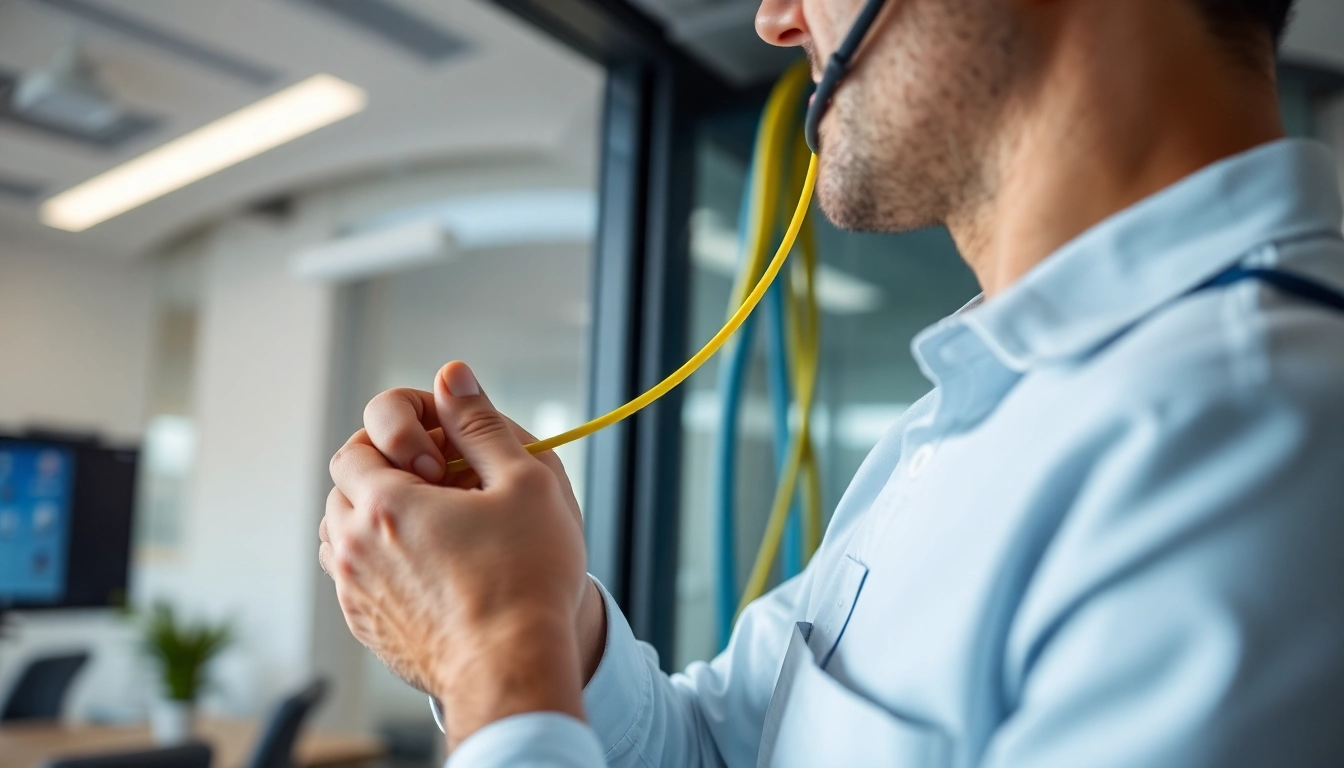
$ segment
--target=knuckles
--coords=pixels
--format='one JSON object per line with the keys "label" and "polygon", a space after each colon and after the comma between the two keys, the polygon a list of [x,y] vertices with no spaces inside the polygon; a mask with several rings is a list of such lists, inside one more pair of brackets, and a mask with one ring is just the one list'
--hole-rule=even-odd
{"label": "knuckles", "polygon": [[403,459],[410,460],[412,454],[416,452],[417,447],[409,427],[402,425],[394,428],[389,432],[379,435],[376,444],[380,451],[391,460],[398,463]]}
{"label": "knuckles", "polygon": [[404,503],[405,492],[398,488],[383,486],[372,491],[363,505],[363,521],[371,527],[388,524],[394,524],[400,510]]}
{"label": "knuckles", "polygon": [[470,442],[491,439],[501,434],[510,435],[511,431],[509,425],[499,413],[486,409],[468,411],[460,416],[458,420],[458,433],[463,440]]}
{"label": "knuckles", "polygon": [[520,501],[529,502],[554,494],[558,487],[558,480],[552,471],[544,464],[539,461],[522,461],[510,474],[508,486],[512,497]]}
{"label": "knuckles", "polygon": [[335,453],[330,460],[328,466],[329,474],[334,480],[340,475],[342,467],[349,457],[349,448],[346,446],[342,446]]}
{"label": "knuckles", "polygon": [[418,419],[421,414],[421,406],[419,398],[408,390],[399,388],[384,391],[373,397],[366,406],[363,413],[364,421],[366,425],[372,422],[381,422],[387,414],[396,412],[403,405],[408,406]]}
{"label": "knuckles", "polygon": [[[396,462],[407,458],[417,450],[415,430],[423,430],[419,423],[421,417],[422,403],[410,390],[392,389],[383,392],[373,398],[364,409],[363,422],[371,437],[377,436],[376,444],[383,453]],[[408,424],[407,408],[415,416]]]}

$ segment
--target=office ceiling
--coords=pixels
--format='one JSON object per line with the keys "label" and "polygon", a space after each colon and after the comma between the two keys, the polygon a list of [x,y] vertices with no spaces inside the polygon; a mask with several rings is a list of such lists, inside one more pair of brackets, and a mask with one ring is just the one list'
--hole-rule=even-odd
{"label": "office ceiling", "polygon": [[[484,0],[231,0],[227,3],[172,0],[0,0],[0,91],[22,73],[48,65],[54,53],[77,38],[101,80],[128,112],[128,123],[101,142],[82,139],[23,123],[0,110],[0,227],[6,243],[90,253],[101,258],[135,258],[187,229],[236,208],[351,174],[465,154],[558,151],[574,136],[596,136],[601,70]],[[317,72],[328,72],[369,90],[370,106],[365,112],[78,234],[51,231],[38,222],[38,205],[45,198]],[[665,25],[670,38],[732,81],[743,85],[769,79],[797,54],[762,43],[752,27],[758,0],[630,0]],[[1303,0],[1286,48],[1287,57],[1344,71],[1344,4],[1334,0]]]}
{"label": "office ceiling", "polygon": [[[0,229],[7,244],[86,253],[103,258],[136,258],[180,233],[231,210],[341,177],[453,156],[561,151],[566,139],[595,134],[602,79],[601,70],[484,0],[230,0],[226,3],[171,0],[0,0],[0,88],[21,74],[48,65],[53,55],[76,38],[103,84],[136,121],[116,136],[80,137],[37,126],[0,111]],[[319,72],[334,74],[369,91],[368,110],[75,235],[51,230],[37,222],[40,201],[159,145]]]}

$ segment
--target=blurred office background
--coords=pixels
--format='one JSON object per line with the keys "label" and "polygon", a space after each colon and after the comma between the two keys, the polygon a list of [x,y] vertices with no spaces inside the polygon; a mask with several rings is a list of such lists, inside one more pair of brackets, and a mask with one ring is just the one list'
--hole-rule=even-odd
{"label": "blurred office background", "polygon": [[[427,387],[442,362],[468,360],[499,407],[536,434],[562,431],[660,378],[720,327],[736,263],[737,227],[756,119],[768,85],[793,58],[754,39],[755,0],[189,0],[0,0],[0,437],[136,461],[127,591],[106,599],[141,611],[166,600],[182,614],[234,627],[199,708],[207,717],[262,725],[277,703],[319,678],[329,686],[308,722],[317,731],[366,739],[399,765],[433,764],[433,726],[423,696],[394,678],[350,637],[315,555],[330,455],[358,425],[364,402],[389,386]],[[630,424],[561,451],[587,513],[592,564],[670,669],[714,654],[721,640],[715,626],[712,504],[713,442],[723,420],[715,360],[675,395]],[[978,289],[943,231],[891,237],[850,235],[821,225],[823,362],[815,437],[827,515],[882,430],[929,387],[907,353],[912,335],[971,299]],[[65,191],[318,75],[337,79],[352,105],[340,119],[102,221],[76,221],[52,204]],[[89,654],[59,710],[66,722],[129,725],[146,721],[161,695],[135,623],[118,610],[6,596],[0,582],[0,610],[13,603],[0,644],[0,701],[35,658],[72,651]],[[1344,8],[1336,0],[1305,0],[1284,54],[1283,108],[1291,130],[1344,147]],[[763,352],[751,358],[742,406],[735,522],[740,586],[763,527],[775,473]]]}

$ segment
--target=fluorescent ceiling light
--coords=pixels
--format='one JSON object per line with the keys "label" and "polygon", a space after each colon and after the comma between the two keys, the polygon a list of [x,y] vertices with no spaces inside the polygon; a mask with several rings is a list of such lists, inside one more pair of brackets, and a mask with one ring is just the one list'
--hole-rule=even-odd
{"label": "fluorescent ceiling light", "polygon": [[365,90],[328,74],[319,74],[252,104],[203,127],[167,143],[49,199],[41,207],[41,220],[48,226],[73,232],[84,230],[243,161],[364,110],[368,98]]}
{"label": "fluorescent ceiling light", "polygon": [[589,189],[540,189],[490,193],[441,199],[391,211],[356,223],[347,234],[358,235],[414,221],[434,220],[451,235],[457,247],[463,251],[552,243],[587,243],[594,238],[597,218],[597,196]]}
{"label": "fluorescent ceiling light", "polygon": [[347,229],[344,236],[302,249],[292,259],[294,272],[301,277],[326,281],[346,282],[424,266],[478,250],[541,244],[587,243],[593,238],[596,219],[596,198],[590,190],[557,189],[500,193],[444,199],[403,208],[368,219]]}
{"label": "fluorescent ceiling light", "polygon": [[320,281],[347,282],[365,279],[390,272],[410,269],[450,259],[456,254],[452,241],[435,220],[423,220],[316,245],[298,252],[293,259],[293,270],[301,277]]}

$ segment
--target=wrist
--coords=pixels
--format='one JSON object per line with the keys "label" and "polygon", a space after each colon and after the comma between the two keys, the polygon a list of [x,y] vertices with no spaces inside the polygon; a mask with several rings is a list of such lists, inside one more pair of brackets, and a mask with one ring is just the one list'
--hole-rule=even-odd
{"label": "wrist", "polygon": [[450,749],[486,725],[511,716],[531,712],[557,712],[584,719],[578,645],[573,617],[558,613],[535,613],[502,618],[463,634],[468,638],[466,647],[455,648],[435,680],[434,693],[442,704]]}
{"label": "wrist", "polygon": [[576,629],[580,659],[581,682],[585,686],[590,682],[600,664],[605,652],[607,632],[607,619],[605,601],[601,590],[592,578],[586,578],[586,588],[577,617]]}

